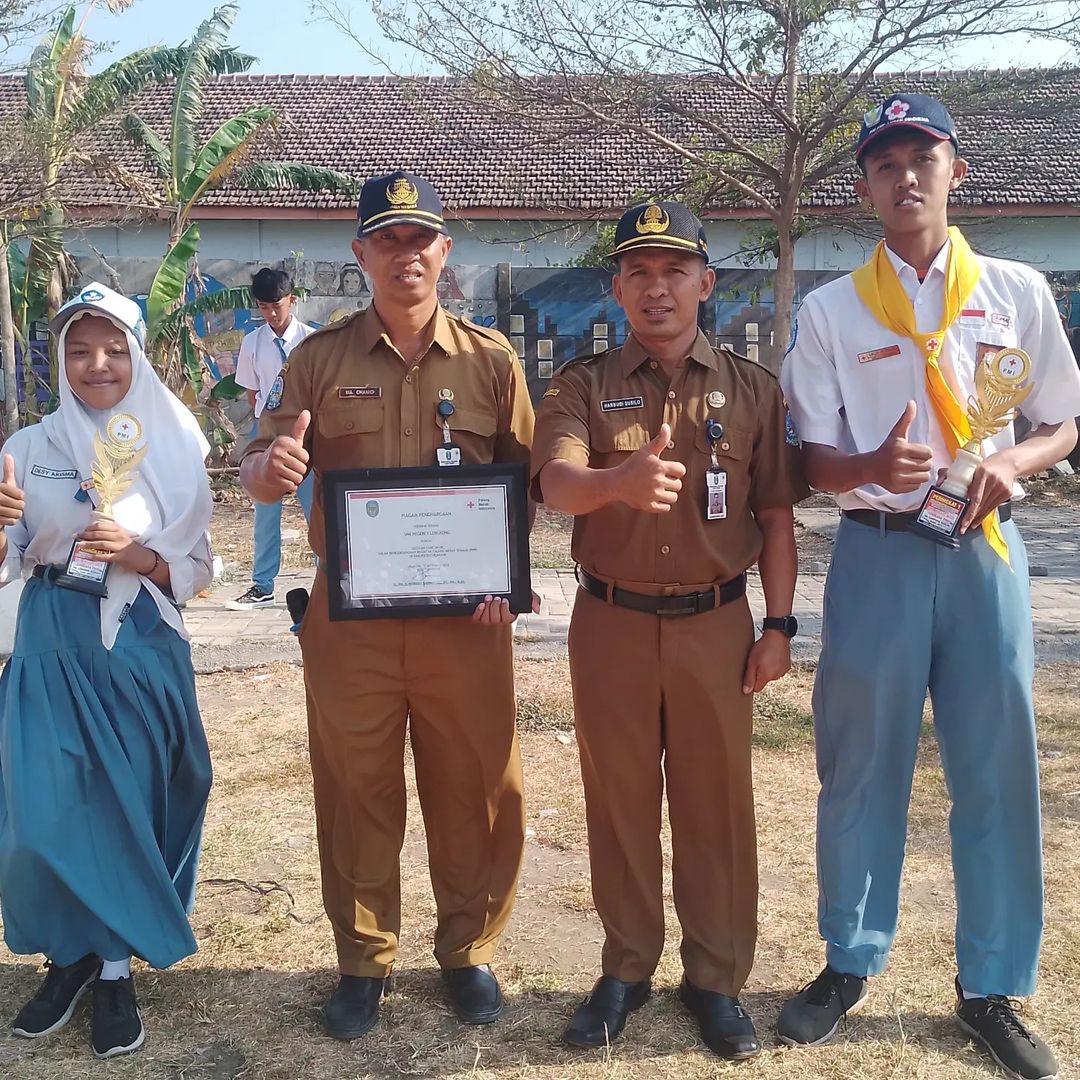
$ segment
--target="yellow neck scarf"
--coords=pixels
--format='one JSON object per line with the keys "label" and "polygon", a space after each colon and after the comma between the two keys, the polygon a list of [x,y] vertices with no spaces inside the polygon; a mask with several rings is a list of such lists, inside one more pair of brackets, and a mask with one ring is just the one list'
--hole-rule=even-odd
{"label": "yellow neck scarf", "polygon": [[[932,333],[918,332],[913,304],[899,279],[882,241],[877,246],[869,261],[854,272],[853,279],[857,294],[878,321],[893,332],[912,339],[926,356],[925,376],[928,393],[949,450],[954,454],[971,440],[972,434],[966,410],[957,399],[939,367],[939,359],[946,331],[960,315],[980,276],[978,261],[960,230],[952,226],[948,231],[951,243],[946,270],[944,314],[942,326]],[[1009,565],[1009,552],[995,511],[983,519],[982,528],[991,548]]]}

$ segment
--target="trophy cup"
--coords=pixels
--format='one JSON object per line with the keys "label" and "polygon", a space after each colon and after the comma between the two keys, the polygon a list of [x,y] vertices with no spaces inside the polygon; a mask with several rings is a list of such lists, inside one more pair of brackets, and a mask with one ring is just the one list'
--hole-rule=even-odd
{"label": "trophy cup", "polygon": [[[121,413],[110,418],[106,426],[104,440],[98,432],[94,436],[94,460],[91,465],[92,484],[98,495],[98,504],[91,516],[96,520],[113,520],[113,506],[117,498],[130,486],[136,475],[136,467],[146,452],[146,445],[138,446],[142,436],[142,426],[134,416]],[[66,567],[55,579],[56,584],[101,597],[108,596],[106,581],[111,564],[98,558],[102,552],[87,541],[75,540]]]}
{"label": "trophy cup", "polygon": [[972,436],[968,443],[960,448],[942,483],[931,487],[909,530],[955,550],[959,548],[958,529],[970,502],[967,493],[974,473],[982,458],[982,441],[1001,431],[1014,417],[1016,409],[1030,393],[1033,384],[1024,385],[1031,367],[1030,356],[1022,348],[1006,347],[992,353],[977,364],[975,374],[975,394],[968,398],[968,415]]}

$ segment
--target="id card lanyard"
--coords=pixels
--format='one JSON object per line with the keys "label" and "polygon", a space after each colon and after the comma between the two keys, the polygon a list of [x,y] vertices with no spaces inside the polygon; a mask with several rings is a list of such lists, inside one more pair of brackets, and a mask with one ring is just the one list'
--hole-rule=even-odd
{"label": "id card lanyard", "polygon": [[461,464],[461,449],[452,442],[449,420],[454,415],[455,407],[452,400],[444,398],[438,402],[437,413],[443,429],[443,444],[436,449],[436,458],[439,466],[456,466]]}
{"label": "id card lanyard", "polygon": [[717,445],[725,433],[722,424],[712,418],[706,422],[706,434],[710,445],[711,463],[706,473],[705,507],[707,520],[721,520],[727,517],[726,493],[727,489],[727,472],[720,466],[717,454]]}

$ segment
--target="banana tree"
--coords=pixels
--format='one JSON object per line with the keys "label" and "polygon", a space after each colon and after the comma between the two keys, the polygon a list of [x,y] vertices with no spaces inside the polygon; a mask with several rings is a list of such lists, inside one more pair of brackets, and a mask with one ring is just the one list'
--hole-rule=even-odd
{"label": "banana tree", "polygon": [[211,386],[206,376],[209,353],[198,327],[199,317],[252,308],[256,302],[247,286],[208,291],[202,289],[195,261],[199,238],[199,225],[191,224],[171,247],[156,274],[147,296],[147,350],[165,383],[190,405],[203,413],[205,427],[213,444],[223,451],[236,438],[236,432],[225,410],[228,403],[242,393],[231,376]]}
{"label": "banana tree", "polygon": [[[49,316],[62,304],[69,274],[63,246],[63,233],[67,218],[61,182],[63,171],[73,168],[88,174],[104,175],[147,199],[150,195],[145,178],[126,169],[109,156],[88,150],[86,135],[124,108],[144,87],[182,73],[188,55],[184,48],[153,46],[121,58],[96,75],[89,75],[85,67],[92,48],[84,33],[85,20],[99,0],[90,0],[77,26],[75,5],[69,5],[31,54],[24,79],[26,105],[21,124],[34,155],[40,199],[14,231],[28,238],[27,254],[11,277],[14,328],[0,326],[5,336],[10,330],[27,352],[30,324],[39,312]],[[209,73],[245,71],[255,59],[225,46],[208,52],[202,60]],[[125,6],[122,0],[106,0],[111,10]],[[51,359],[51,379],[55,387],[55,355]],[[37,395],[27,397],[27,408],[32,411]]]}
{"label": "banana tree", "polygon": [[217,8],[200,26],[185,50],[183,67],[176,77],[170,109],[168,130],[162,134],[134,110],[121,123],[126,136],[143,152],[148,170],[158,185],[160,205],[167,211],[170,224],[169,247],[170,251],[187,229],[192,213],[204,195],[228,182],[236,187],[260,190],[294,189],[356,193],[356,181],[342,173],[301,163],[256,161],[254,156],[280,122],[278,111],[268,105],[252,105],[221,123],[204,142],[200,126],[207,80],[215,73],[208,59],[227,49],[227,38],[237,13],[237,4],[229,3]]}

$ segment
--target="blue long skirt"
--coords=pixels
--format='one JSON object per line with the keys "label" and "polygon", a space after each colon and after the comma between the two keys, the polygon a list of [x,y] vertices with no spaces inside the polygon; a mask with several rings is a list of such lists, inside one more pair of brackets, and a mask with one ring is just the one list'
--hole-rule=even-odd
{"label": "blue long skirt", "polygon": [[0,902],[6,946],[16,954],[40,953],[65,966],[92,952],[109,961],[135,955],[162,969],[195,952],[196,944],[187,917],[192,905],[203,818],[211,783],[209,752],[196,700],[190,647],[161,617],[153,598],[143,589],[122,624],[113,650],[106,650],[101,641],[98,598],[31,578],[21,599],[13,654],[0,677]]}

